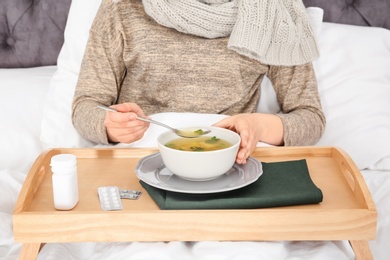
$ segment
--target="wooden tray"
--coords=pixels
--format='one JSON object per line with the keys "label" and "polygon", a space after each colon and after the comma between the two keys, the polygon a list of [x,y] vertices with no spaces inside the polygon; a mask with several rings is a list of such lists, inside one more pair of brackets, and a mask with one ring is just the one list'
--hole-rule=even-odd
{"label": "wooden tray", "polygon": [[[36,160],[30,171],[22,188],[13,216],[14,237],[17,242],[32,243],[33,251],[38,252],[40,243],[55,242],[77,242],[88,241],[92,242],[137,241],[180,241],[225,240],[233,241],[246,240],[369,240],[375,238],[377,213],[368,189],[360,172],[349,156],[340,149],[333,147],[268,147],[256,149],[252,156],[263,162],[284,161],[300,159],[306,159],[311,177],[316,185],[322,190],[324,198],[320,204],[246,210],[160,210],[140,184],[134,170],[140,158],[159,151],[155,149],[136,149],[132,148],[104,149],[51,149],[41,154]],[[61,153],[70,153],[77,156],[80,200],[76,207],[69,211],[56,211],[53,202],[50,162],[52,156]],[[122,200],[124,211],[101,211],[97,190],[101,186],[115,185],[123,189],[133,189],[143,191],[143,195],[137,200]],[[26,245],[22,252],[28,251],[30,246]]]}

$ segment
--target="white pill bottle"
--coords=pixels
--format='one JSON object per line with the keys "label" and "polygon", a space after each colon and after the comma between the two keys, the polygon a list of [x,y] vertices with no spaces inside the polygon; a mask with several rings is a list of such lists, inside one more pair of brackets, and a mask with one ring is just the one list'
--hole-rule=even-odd
{"label": "white pill bottle", "polygon": [[77,160],[75,155],[69,154],[60,154],[52,157],[50,166],[53,174],[52,175],[53,196],[54,200],[54,207],[59,210],[69,210],[75,207],[78,202],[79,196],[78,188],[77,167]]}

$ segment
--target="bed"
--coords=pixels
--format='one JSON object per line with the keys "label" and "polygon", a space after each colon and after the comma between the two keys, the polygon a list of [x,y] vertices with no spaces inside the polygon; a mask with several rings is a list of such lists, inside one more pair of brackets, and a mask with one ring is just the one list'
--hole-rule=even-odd
{"label": "bed", "polygon": [[[0,2],[0,198],[0,259],[17,259],[21,250],[21,244],[15,242],[13,237],[12,216],[19,193],[25,178],[37,156],[47,149],[55,147],[99,147],[81,138],[74,129],[70,120],[70,104],[90,26],[101,1],[93,0],[63,0],[54,2],[46,0],[35,1],[5,0]],[[378,214],[376,238],[368,242],[375,260],[388,259],[390,244],[390,46],[390,2],[385,0],[368,1],[304,0],[318,41],[321,57],[314,61],[321,99],[327,120],[325,133],[316,146],[338,146],[349,154],[363,175],[376,206]],[[202,241],[194,242],[176,241],[168,242],[97,243],[92,242],[47,244],[42,247],[37,259],[264,259],[355,259],[354,253],[347,241],[278,241],[274,242],[244,241],[240,242],[218,241]],[[178,127],[199,122],[210,124],[222,118],[222,115],[202,115],[191,113],[163,113],[152,116]],[[267,79],[261,84],[262,94],[257,111],[274,113],[279,111],[272,86]],[[130,145],[119,144],[118,147],[156,147],[155,136],[163,130],[157,126],[151,126],[143,139]]]}

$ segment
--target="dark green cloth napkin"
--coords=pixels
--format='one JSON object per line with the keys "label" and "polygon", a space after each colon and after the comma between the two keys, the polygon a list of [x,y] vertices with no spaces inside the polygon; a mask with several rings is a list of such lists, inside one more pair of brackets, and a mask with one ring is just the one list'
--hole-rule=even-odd
{"label": "dark green cloth napkin", "polygon": [[218,193],[200,194],[192,194],[167,191],[153,187],[142,181],[140,182],[161,209],[249,209],[308,204],[320,203],[323,198],[322,192],[313,182],[309,174],[308,168],[305,160],[292,161],[267,163],[262,162],[263,173],[257,181],[245,187],[236,190]]}

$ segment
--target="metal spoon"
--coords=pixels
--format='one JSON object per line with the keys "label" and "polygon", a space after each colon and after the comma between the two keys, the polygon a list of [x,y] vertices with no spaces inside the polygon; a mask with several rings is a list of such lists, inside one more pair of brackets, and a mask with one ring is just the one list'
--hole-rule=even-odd
{"label": "metal spoon", "polygon": [[[201,136],[211,132],[211,131],[207,129],[187,130],[176,129],[169,126],[160,122],[147,118],[141,117],[136,115],[136,119],[159,125],[166,128],[170,130],[179,136],[186,138],[193,138]],[[109,107],[102,105],[98,105],[97,107],[104,110],[112,112],[118,112],[115,108]]]}

